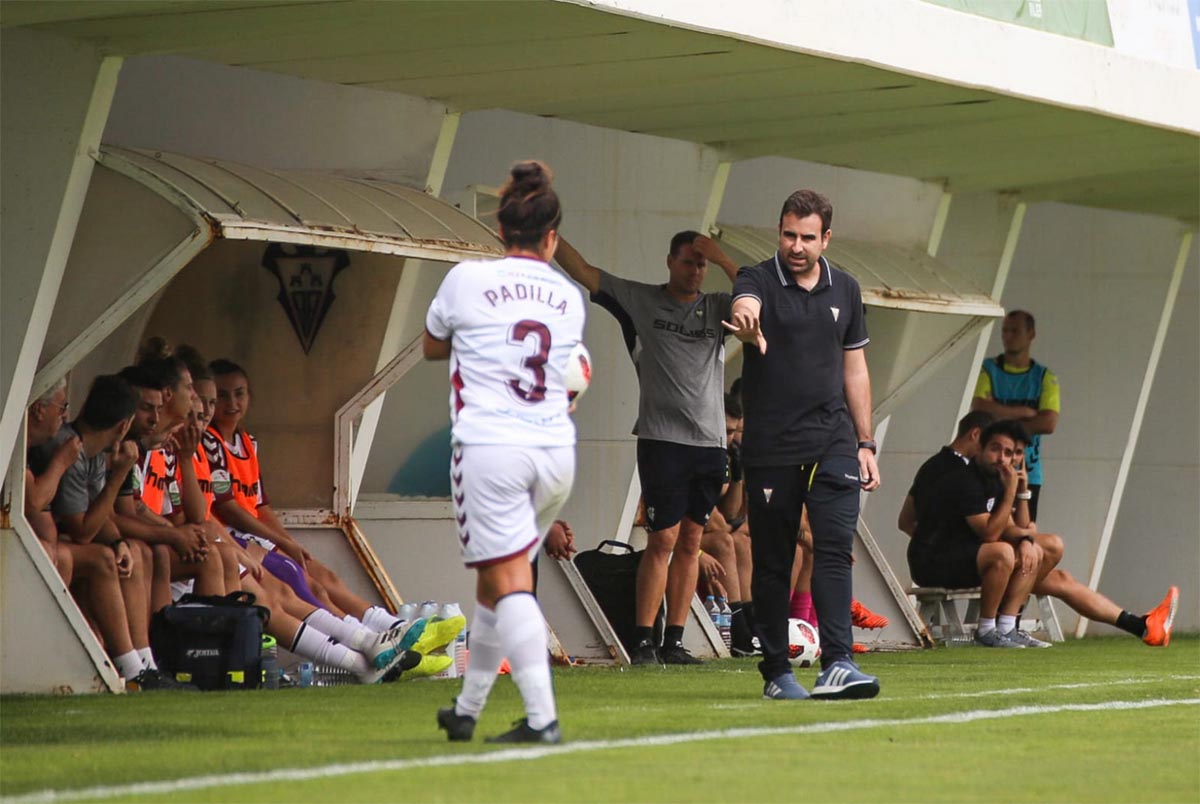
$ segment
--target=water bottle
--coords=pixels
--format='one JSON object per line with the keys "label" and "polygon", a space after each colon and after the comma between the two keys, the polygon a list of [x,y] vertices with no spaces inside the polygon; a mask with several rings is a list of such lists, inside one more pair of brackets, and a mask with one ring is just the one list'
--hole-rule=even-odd
{"label": "water bottle", "polygon": [[[453,643],[447,650],[454,658],[454,677],[460,677],[465,674],[467,655],[467,638],[465,627],[456,637]],[[462,615],[461,607],[456,603],[447,603],[441,608],[440,615],[442,619],[449,619],[453,617]]]}
{"label": "water bottle", "polygon": [[418,610],[417,617],[431,620],[437,616],[439,607],[435,601],[427,600],[422,603]]}
{"label": "water bottle", "polygon": [[339,686],[347,685],[355,682],[350,671],[341,667],[330,665],[318,665],[315,669],[315,680],[316,686],[324,687]]}
{"label": "water bottle", "polygon": [[276,690],[280,685],[280,668],[278,660],[278,650],[276,638],[263,633],[262,637],[261,660],[262,685],[265,689]]}
{"label": "water bottle", "polygon": [[719,630],[720,626],[720,609],[716,601],[714,596],[710,594],[705,599],[705,608],[714,626]]}
{"label": "water bottle", "polygon": [[404,603],[400,608],[396,616],[398,620],[406,623],[410,623],[417,617],[418,605],[413,603]]}
{"label": "water bottle", "polygon": [[719,614],[718,629],[727,650],[731,647],[732,617],[732,611],[728,604],[726,597],[721,596],[718,601]]}
{"label": "water bottle", "polygon": [[300,663],[298,671],[299,679],[299,686],[305,688],[312,687],[314,683],[315,668],[312,662],[305,661]]}

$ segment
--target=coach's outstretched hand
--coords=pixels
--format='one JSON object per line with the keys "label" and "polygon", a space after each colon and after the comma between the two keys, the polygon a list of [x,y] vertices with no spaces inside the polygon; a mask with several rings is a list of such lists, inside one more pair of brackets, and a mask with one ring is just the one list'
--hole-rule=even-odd
{"label": "coach's outstretched hand", "polygon": [[722,325],[736,337],[743,342],[756,345],[761,353],[765,354],[767,347],[767,342],[761,330],[760,318],[745,311],[736,311],[731,315],[732,323],[721,321]]}

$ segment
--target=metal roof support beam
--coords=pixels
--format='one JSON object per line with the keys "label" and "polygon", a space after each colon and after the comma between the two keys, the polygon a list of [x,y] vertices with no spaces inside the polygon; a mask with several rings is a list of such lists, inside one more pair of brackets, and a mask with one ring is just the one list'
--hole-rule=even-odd
{"label": "metal roof support beam", "polygon": [[[1093,590],[1098,589],[1121,504],[1159,362],[1175,307],[1194,233],[1188,232],[1182,236],[1176,262],[1171,276],[1151,351],[1148,360],[1126,443],[1096,554],[1093,561],[1087,587]],[[1075,638],[1082,638],[1086,633],[1090,621],[1081,615],[1075,631]]]}
{"label": "metal roof support beam", "polygon": [[[1015,208],[991,292],[991,298],[999,303],[1004,291],[1022,228],[1027,206],[1024,202],[1018,202]],[[993,320],[988,320],[980,333],[977,341],[973,360],[970,367],[962,399],[952,429],[951,441],[953,437],[954,427],[969,409],[981,363],[984,358],[994,324]]]}
{"label": "metal roof support beam", "polygon": [[[338,485],[347,489],[347,511],[353,511],[358,496],[385,399],[386,391],[365,408],[351,450],[349,465],[350,478],[337,478]],[[410,261],[406,261],[394,298],[375,371],[381,371],[398,353],[403,330],[413,312],[410,304],[417,281],[417,276],[421,269]],[[425,191],[436,198],[441,195],[451,153],[461,118],[461,113],[447,112],[443,118],[427,174]],[[343,509],[335,504],[335,510],[343,514]]]}
{"label": "metal roof support beam", "polygon": [[99,58],[89,45],[23,30],[5,30],[2,35],[4,116],[1,140],[3,144],[3,194],[0,204],[4,220],[3,257],[6,266],[0,312],[0,467],[6,470],[20,428],[94,166],[90,152],[98,147],[109,113],[122,60],[114,57]]}

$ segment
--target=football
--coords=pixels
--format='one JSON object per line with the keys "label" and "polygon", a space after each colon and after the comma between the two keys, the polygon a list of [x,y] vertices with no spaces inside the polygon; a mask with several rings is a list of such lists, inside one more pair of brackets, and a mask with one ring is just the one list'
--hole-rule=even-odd
{"label": "football", "polygon": [[789,661],[795,666],[805,668],[813,666],[817,661],[821,653],[818,630],[806,621],[800,619],[792,618],[788,622],[788,651]]}
{"label": "football", "polygon": [[592,372],[591,356],[585,345],[580,341],[571,351],[565,374],[565,383],[568,394],[568,399],[573,405],[584,395],[590,384]]}

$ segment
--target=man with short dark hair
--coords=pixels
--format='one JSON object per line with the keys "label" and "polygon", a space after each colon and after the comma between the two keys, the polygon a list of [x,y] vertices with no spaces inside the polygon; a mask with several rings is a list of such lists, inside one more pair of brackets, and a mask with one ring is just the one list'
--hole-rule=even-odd
{"label": "man with short dark hair", "polygon": [[789,588],[802,512],[807,505],[814,541],[813,600],[822,625],[822,668],[812,694],[821,698],[869,698],[879,694],[879,680],[862,672],[852,660],[852,545],[858,517],[860,492],[879,486],[871,419],[870,383],[864,350],[868,342],[860,285],[850,275],[833,266],[823,255],[830,242],[833,209],[827,198],[811,190],[800,190],[788,197],[780,213],[778,251],[759,265],[741,270],[735,282],[731,330],[745,344],[742,394],[745,416],[742,455],[745,466],[752,550],[754,615],[763,653],[759,667],[767,699],[801,700],[810,696],[793,676],[788,659]]}
{"label": "man with short dark hair", "polygon": [[[123,441],[134,414],[136,395],[128,383],[116,375],[101,375],[94,380],[79,416],[72,424],[64,425],[53,438],[31,451],[30,464],[35,474],[62,444],[78,438],[81,446],[76,461],[63,474],[51,504],[59,534],[79,546],[103,545],[112,550],[116,570],[121,574],[119,582],[130,645],[137,658],[126,652],[113,657],[119,671],[133,689],[177,689],[181,685],[159,672],[149,646],[149,601],[145,584],[152,564],[148,548],[144,550],[135,542],[126,542],[113,523],[114,503],[125,477],[137,460],[136,445]],[[115,640],[107,648],[119,652],[124,646],[121,627],[107,623],[109,615],[104,613],[106,637]],[[91,560],[86,551],[72,550],[78,559]]]}
{"label": "man with short dark hair", "polygon": [[1012,514],[1020,479],[1012,458],[1022,450],[1028,436],[1019,423],[1003,419],[988,426],[980,437],[980,450],[964,469],[954,468],[940,476],[928,491],[918,489],[916,527],[908,556],[911,577],[919,585],[945,587],[954,589],[980,587],[980,615],[975,637],[976,645],[999,648],[1022,648],[1030,646],[1013,639],[1019,613],[1037,581],[1044,555],[1033,536],[1013,523]]}
{"label": "man with short dark hair", "polygon": [[964,469],[979,452],[981,445],[980,441],[983,430],[994,422],[994,416],[982,411],[970,411],[959,421],[955,438],[950,445],[942,447],[940,451],[925,461],[918,470],[902,505],[898,520],[898,528],[912,538],[916,535],[918,501],[930,493],[934,485],[942,476],[956,470]]}
{"label": "man with short dark hair", "polygon": [[1061,408],[1058,378],[1054,373],[1031,358],[1030,349],[1036,333],[1034,316],[1023,310],[1015,310],[1008,313],[1003,320],[1001,332],[1004,349],[1001,354],[983,361],[971,405],[972,411],[982,411],[992,414],[995,418],[1018,421],[1032,437],[1026,449],[1025,462],[1029,476],[1029,508],[1032,518],[1036,521],[1043,476],[1040,450],[1041,436],[1055,432]]}
{"label": "man with short dark hair", "polygon": [[[639,565],[637,584],[637,633],[631,659],[634,664],[695,664],[701,662],[683,647],[682,637],[698,575],[698,556],[702,532],[719,498],[726,471],[726,443],[723,410],[724,336],[721,324],[730,314],[730,294],[701,292],[709,260],[717,262],[732,280],[737,268],[711,239],[689,230],[673,236],[667,257],[668,281],[664,284],[649,284],[622,279],[589,264],[572,246],[560,238],[555,258],[565,271],[618,319],[640,380],[639,413],[634,432],[637,437],[637,465],[650,532],[648,546]],[[653,624],[665,592],[667,599],[667,621],[661,651],[653,638]]]}

